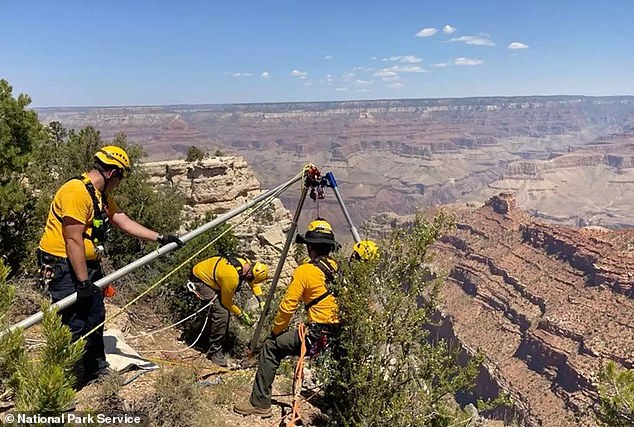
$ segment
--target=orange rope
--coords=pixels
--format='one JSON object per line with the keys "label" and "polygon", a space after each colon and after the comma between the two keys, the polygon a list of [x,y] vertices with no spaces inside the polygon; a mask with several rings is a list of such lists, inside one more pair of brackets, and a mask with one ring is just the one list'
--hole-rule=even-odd
{"label": "orange rope", "polygon": [[287,423],[287,427],[294,426],[296,421],[301,420],[300,409],[302,399],[300,396],[303,378],[303,373],[304,359],[307,351],[305,343],[306,332],[304,323],[300,323],[298,326],[298,333],[301,345],[300,355],[296,366],[293,384],[293,391],[294,393],[292,405],[291,420]]}

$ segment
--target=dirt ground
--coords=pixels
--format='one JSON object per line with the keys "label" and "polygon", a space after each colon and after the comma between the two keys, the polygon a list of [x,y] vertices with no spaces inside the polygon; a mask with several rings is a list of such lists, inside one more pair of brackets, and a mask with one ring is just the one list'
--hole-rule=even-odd
{"label": "dirt ground", "polygon": [[[147,407],[148,400],[155,399],[155,382],[163,373],[179,368],[185,368],[195,373],[196,385],[201,397],[201,404],[197,411],[192,409],[190,425],[211,426],[268,426],[287,425],[282,418],[290,412],[292,381],[288,374],[293,371],[295,361],[282,366],[273,386],[273,417],[265,419],[255,416],[244,417],[233,412],[234,403],[249,396],[257,362],[253,359],[237,360],[229,358],[230,368],[219,367],[206,358],[204,342],[193,347],[181,339],[181,332],[178,327],[154,333],[169,324],[153,311],[151,306],[140,301],[132,311],[126,312],[107,322],[106,330],[113,328],[122,331],[126,342],[142,356],[158,365],[160,369],[151,371],[132,371],[114,375],[103,382],[90,384],[79,390],[75,399],[77,411],[93,411],[112,400],[110,384],[115,383],[117,410],[144,413],[142,408]],[[44,298],[31,289],[27,294],[21,292],[19,313],[13,313],[12,320],[17,321],[37,311]],[[320,417],[321,411],[309,401],[303,403],[301,407],[303,426],[320,425],[310,420]],[[25,335],[30,351],[35,352],[42,344],[41,325],[36,325],[26,331]],[[12,401],[3,401],[0,396],[0,421],[13,408]],[[107,319],[118,312],[119,308],[106,302]],[[201,312],[198,316],[204,316],[206,312]],[[164,425],[171,425],[166,419]]]}
{"label": "dirt ground", "polygon": [[[273,417],[265,419],[255,416],[244,417],[233,412],[233,403],[249,397],[257,361],[253,359],[237,360],[229,358],[229,368],[219,367],[206,358],[203,348],[192,347],[180,339],[181,332],[176,327],[150,335],[144,335],[167,326],[149,307],[139,306],[132,315],[123,314],[107,324],[106,329],[115,328],[124,332],[126,342],[144,357],[158,365],[160,369],[143,374],[134,380],[139,370],[121,374],[123,382],[133,379],[130,383],[122,386],[118,392],[123,408],[137,409],[144,399],[152,398],[155,381],[162,371],[183,367],[192,369],[196,374],[198,387],[202,396],[202,406],[196,415],[199,425],[212,426],[276,426],[283,422],[283,417],[291,411],[291,399],[292,379],[284,374],[292,371],[294,364],[287,363],[278,375],[273,387]],[[77,410],[87,410],[96,406],[95,400],[104,393],[99,384],[85,386],[77,395]],[[311,399],[302,403],[301,410],[303,426],[319,425],[318,419],[321,414],[320,410],[311,404]],[[108,317],[119,310],[115,307],[107,304]],[[316,393],[312,391],[305,396],[309,397]]]}

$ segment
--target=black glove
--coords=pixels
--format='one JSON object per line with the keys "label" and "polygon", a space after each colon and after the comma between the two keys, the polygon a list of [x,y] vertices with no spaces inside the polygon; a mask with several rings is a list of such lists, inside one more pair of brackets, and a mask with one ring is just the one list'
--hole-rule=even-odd
{"label": "black glove", "polygon": [[80,282],[77,286],[77,299],[91,298],[94,294],[99,292],[99,288],[95,285],[89,280],[85,280]]}
{"label": "black glove", "polygon": [[184,246],[184,242],[181,241],[177,236],[171,235],[167,235],[165,236],[161,234],[159,234],[157,238],[157,242],[162,246],[171,243],[175,243],[177,244],[179,248]]}

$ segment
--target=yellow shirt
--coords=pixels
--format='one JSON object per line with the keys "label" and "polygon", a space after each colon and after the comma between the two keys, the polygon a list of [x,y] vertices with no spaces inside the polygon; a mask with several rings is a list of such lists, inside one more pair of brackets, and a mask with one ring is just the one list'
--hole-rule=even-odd
{"label": "yellow shirt", "polygon": [[[53,198],[46,222],[44,232],[39,244],[40,250],[55,256],[66,258],[66,247],[63,235],[62,224],[53,212],[53,208],[60,218],[69,217],[74,219],[85,225],[85,231],[87,235],[91,235],[94,214],[93,201],[84,183],[77,179],[72,179],[62,185]],[[88,239],[84,239],[85,256],[87,260],[95,260],[97,256],[93,242]],[[108,209],[108,214],[110,218],[119,210],[110,195],[107,195]],[[100,208],[102,208],[100,191],[95,187],[95,192]],[[81,176],[86,177],[86,173]]]}
{"label": "yellow shirt", "polygon": [[[327,291],[325,274],[320,268],[312,264],[302,264],[296,269],[293,275],[292,280],[280,305],[274,321],[272,332],[274,334],[278,334],[282,332],[287,328],[290,321],[298,306],[300,298],[306,305]],[[327,324],[339,323],[337,301],[333,295],[328,295],[324,299],[310,307],[307,313],[309,321],[318,323]]]}
{"label": "yellow shirt", "polygon": [[[193,274],[199,279],[213,289],[220,291],[221,295],[221,304],[231,312],[236,315],[240,315],[242,311],[233,301],[239,282],[238,270],[227,260],[219,256],[215,256],[202,261],[196,264],[193,268]],[[262,295],[262,288],[258,285],[250,284],[254,295],[258,297]]]}

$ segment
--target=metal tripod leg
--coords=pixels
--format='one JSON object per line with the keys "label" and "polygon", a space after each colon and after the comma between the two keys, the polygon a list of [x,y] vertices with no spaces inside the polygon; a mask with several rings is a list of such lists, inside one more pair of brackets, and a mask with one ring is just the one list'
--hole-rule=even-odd
{"label": "metal tripod leg", "polygon": [[255,331],[250,343],[249,347],[251,354],[253,354],[257,345],[266,317],[270,309],[270,305],[281,274],[282,269],[296,231],[299,218],[308,190],[308,186],[304,184],[298,205],[294,214],[290,228],[278,263],[272,281],[271,286],[266,299],[265,306],[261,314]]}
{"label": "metal tripod leg", "polygon": [[361,239],[357,230],[353,223],[344,203],[339,191],[337,185],[335,178],[332,172],[329,172],[325,175],[328,182],[328,186],[332,188],[337,200],[346,219],[349,225],[351,233],[355,242],[356,243],[360,243]]}

